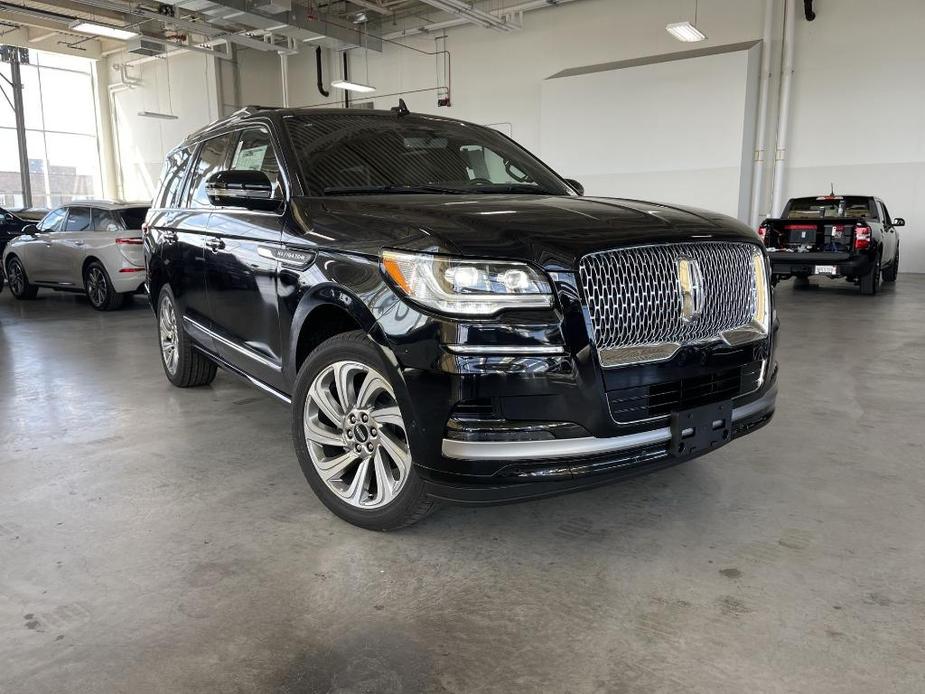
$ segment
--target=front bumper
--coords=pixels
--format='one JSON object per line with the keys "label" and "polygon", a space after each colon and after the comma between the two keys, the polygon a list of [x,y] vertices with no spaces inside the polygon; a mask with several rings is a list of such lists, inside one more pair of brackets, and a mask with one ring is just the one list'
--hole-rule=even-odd
{"label": "front bumper", "polygon": [[405,385],[405,409],[412,413],[409,431],[417,469],[432,497],[466,503],[497,503],[566,492],[674,465],[686,459],[671,455],[671,414],[721,402],[732,402],[732,438],[739,437],[769,422],[773,413],[776,394],[776,366],[774,348],[778,326],[775,318],[771,335],[744,345],[732,346],[721,342],[687,345],[665,361],[604,368],[589,338],[589,320],[574,285],[559,284],[559,307],[548,311],[506,315],[495,321],[465,322],[424,314],[404,304],[378,321],[379,339],[395,359]]}
{"label": "front bumper", "polygon": [[811,253],[771,252],[769,255],[773,276],[780,278],[795,276],[809,276],[817,274],[815,270],[816,266],[833,266],[837,269],[835,275],[824,275],[835,277],[861,277],[869,271],[871,263],[870,259],[864,255],[851,255],[847,253],[837,253],[817,252]]}

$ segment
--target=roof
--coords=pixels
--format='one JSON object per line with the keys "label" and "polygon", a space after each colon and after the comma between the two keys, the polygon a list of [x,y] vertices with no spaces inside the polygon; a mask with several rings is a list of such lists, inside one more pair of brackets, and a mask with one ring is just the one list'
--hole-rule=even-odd
{"label": "roof", "polygon": [[[189,134],[180,145],[186,145],[196,141],[205,135],[228,126],[268,117],[281,118],[289,116],[333,115],[367,118],[399,117],[395,111],[389,110],[367,109],[346,109],[338,107],[271,107],[255,105],[248,105],[226,117],[215,121]],[[458,123],[465,122],[458,119],[424,113],[409,111],[404,117],[415,118],[424,118],[428,120]]]}
{"label": "roof", "polygon": [[116,210],[139,207],[151,207],[151,201],[129,201],[92,199],[86,200],[74,200],[59,206],[64,208],[71,207],[91,207],[112,210]]}

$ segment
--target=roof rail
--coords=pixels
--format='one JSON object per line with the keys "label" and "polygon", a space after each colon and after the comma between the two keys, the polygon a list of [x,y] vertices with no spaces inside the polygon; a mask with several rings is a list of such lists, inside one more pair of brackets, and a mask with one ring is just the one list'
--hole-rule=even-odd
{"label": "roof rail", "polygon": [[246,105],[225,117],[217,119],[189,134],[184,140],[187,141],[195,138],[201,134],[206,132],[220,125],[231,123],[253,115],[257,112],[276,108],[258,105]]}

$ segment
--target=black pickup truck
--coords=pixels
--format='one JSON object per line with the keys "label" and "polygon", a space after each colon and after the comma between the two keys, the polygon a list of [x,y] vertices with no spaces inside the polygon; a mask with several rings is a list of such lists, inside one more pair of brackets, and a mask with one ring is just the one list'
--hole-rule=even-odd
{"label": "black pickup truck", "polygon": [[902,218],[891,219],[884,203],[874,196],[826,195],[790,199],[784,209],[782,217],[766,219],[757,229],[768,250],[772,267],[772,283],[795,276],[798,286],[807,284],[809,276],[818,275],[833,278],[844,278],[859,285],[862,294],[876,294],[882,281],[895,282],[899,264],[899,240],[896,228],[906,224]]}

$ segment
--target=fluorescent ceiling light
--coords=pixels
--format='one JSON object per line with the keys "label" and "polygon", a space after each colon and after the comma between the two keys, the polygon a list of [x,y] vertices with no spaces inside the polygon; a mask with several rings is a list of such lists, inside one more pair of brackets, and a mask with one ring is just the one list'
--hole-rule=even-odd
{"label": "fluorescent ceiling light", "polygon": [[138,36],[138,32],[118,27],[79,20],[69,24],[70,29],[80,32],[120,40],[126,40]]}
{"label": "fluorescent ceiling light", "polygon": [[375,87],[359,83],[343,80],[333,80],[330,86],[345,90],[368,93],[376,91]]}
{"label": "fluorescent ceiling light", "polygon": [[171,120],[178,119],[177,115],[158,112],[144,111],[139,111],[138,116],[142,117],[160,119]]}
{"label": "fluorescent ceiling light", "polygon": [[696,42],[704,40],[708,37],[688,21],[683,22],[673,23],[666,25],[666,30],[681,42]]}

